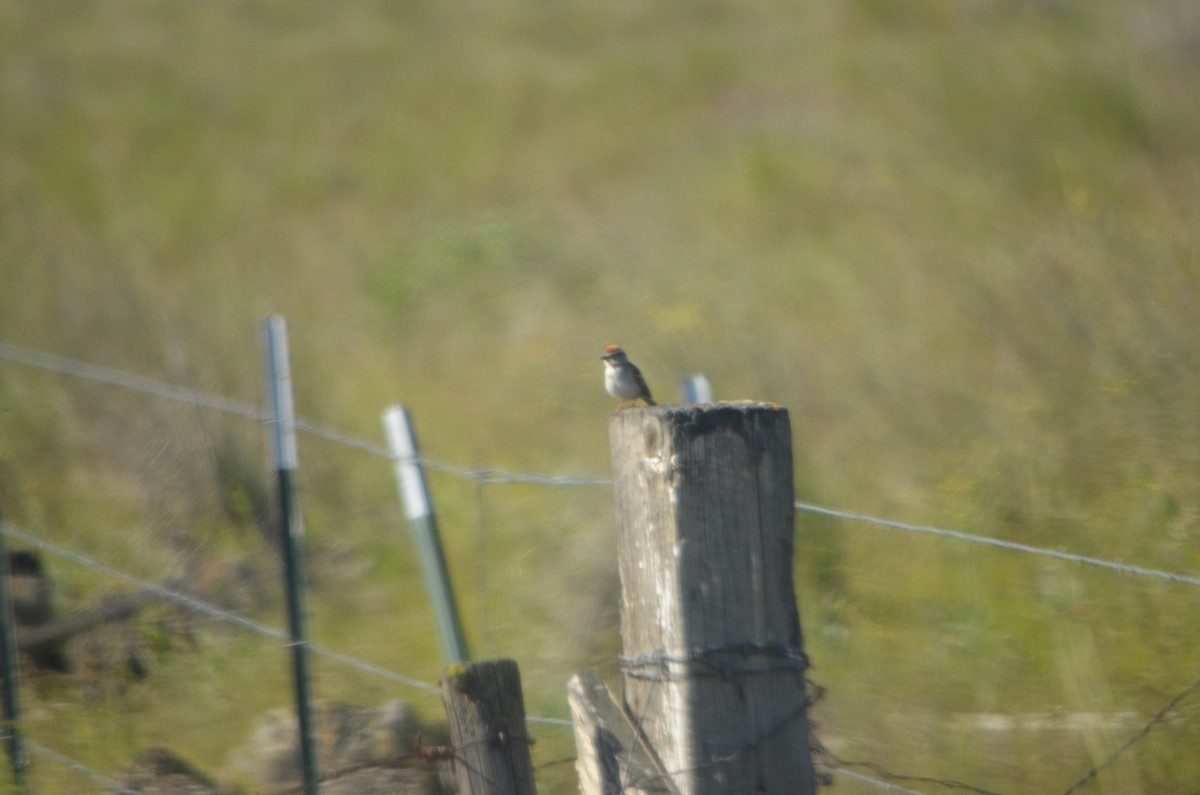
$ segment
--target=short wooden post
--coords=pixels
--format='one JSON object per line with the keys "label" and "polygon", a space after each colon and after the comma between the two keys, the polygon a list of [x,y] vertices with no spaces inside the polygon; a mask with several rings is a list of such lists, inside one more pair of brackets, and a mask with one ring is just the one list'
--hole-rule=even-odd
{"label": "short wooden post", "polygon": [[568,684],[568,697],[574,718],[574,728],[578,752],[576,766],[581,793],[588,795],[670,795],[676,792],[672,781],[652,754],[645,739],[624,708],[611,693],[596,669],[590,669],[572,676]]}
{"label": "short wooden post", "polygon": [[520,675],[517,663],[510,658],[454,665],[446,669],[442,679],[443,699],[448,717],[460,795],[537,795],[530,752],[531,741],[527,732]]}
{"label": "short wooden post", "polygon": [[812,795],[815,785],[807,718],[804,651],[792,575],[794,496],[790,424],[786,408],[746,403],[620,411],[611,418],[610,431],[618,525],[625,708],[636,731],[643,735],[674,790],[685,795],[752,793],[759,795]]}

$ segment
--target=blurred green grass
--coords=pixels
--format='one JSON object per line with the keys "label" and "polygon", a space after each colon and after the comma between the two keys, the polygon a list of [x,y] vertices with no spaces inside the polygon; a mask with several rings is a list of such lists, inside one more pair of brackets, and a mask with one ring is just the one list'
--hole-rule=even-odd
{"label": "blurred green grass", "polygon": [[[465,466],[603,474],[609,401],[599,388],[599,349],[623,343],[664,399],[688,372],[708,373],[719,397],[775,400],[792,410],[800,496],[812,501],[1178,571],[1196,572],[1200,459],[1199,107],[1193,98],[1200,48],[1200,15],[1184,0],[1095,4],[859,0],[836,5],[692,3],[204,3],[119,0],[104,5],[0,2],[0,335],[6,340],[254,402],[261,394],[256,325],[270,311],[288,316],[301,414],[374,440],[382,407],[400,399],[412,408],[428,455]],[[825,741],[843,756],[1009,792],[1062,788],[1134,731],[962,733],[959,715],[1088,711],[1154,713],[1194,672],[1196,596],[1182,588],[804,515],[797,520],[801,608],[817,678],[830,692],[816,712]],[[232,444],[262,470],[258,429],[8,364],[0,369],[0,459],[7,516],[144,577],[182,568],[190,555],[271,553],[224,511],[212,457]],[[486,488],[438,475],[433,487],[472,645],[521,661],[531,711],[562,716],[565,676],[584,665],[613,666],[616,596],[608,497],[604,489]],[[313,626],[319,640],[428,680],[437,677],[436,643],[386,465],[308,438],[301,452],[314,579]],[[66,705],[33,727],[104,770],[117,770],[147,736],[160,737],[212,768],[223,759],[230,732],[181,733],[178,719],[247,680],[203,644],[198,660],[169,659],[163,672],[82,719]],[[1195,704],[1099,780],[1105,791],[1173,792],[1197,777]],[[246,727],[271,696],[286,699],[286,668],[263,650],[255,699],[223,698],[215,724]],[[68,605],[115,586],[52,562]],[[376,699],[377,684],[321,669],[319,691]],[[543,790],[572,792],[570,770],[547,769]]]}

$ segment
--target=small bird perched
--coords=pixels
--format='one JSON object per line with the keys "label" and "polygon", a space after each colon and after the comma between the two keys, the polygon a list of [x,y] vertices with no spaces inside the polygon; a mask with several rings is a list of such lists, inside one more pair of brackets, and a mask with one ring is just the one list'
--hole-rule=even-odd
{"label": "small bird perched", "polygon": [[608,345],[602,358],[605,365],[605,387],[609,394],[623,401],[619,408],[625,408],[624,400],[633,403],[640,399],[650,406],[656,406],[649,388],[639,369],[628,359],[623,349],[615,345]]}

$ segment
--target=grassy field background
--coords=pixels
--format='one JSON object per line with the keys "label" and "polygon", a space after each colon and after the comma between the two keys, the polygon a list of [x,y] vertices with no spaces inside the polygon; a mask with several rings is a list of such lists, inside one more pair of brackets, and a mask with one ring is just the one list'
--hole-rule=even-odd
{"label": "grassy field background", "polygon": [[[1191,0],[734,2],[490,2],[28,3],[0,0],[0,339],[251,402],[262,402],[257,325],[270,312],[288,317],[299,413],[357,436],[380,440],[379,411],[396,400],[411,406],[428,456],[467,467],[605,475],[609,397],[597,359],[605,343],[623,343],[664,400],[687,373],[706,372],[719,398],[774,400],[792,411],[799,496],[813,502],[1195,575],[1200,569],[1200,12]],[[840,757],[1006,793],[1061,791],[1106,757],[1198,674],[1200,593],[1185,586],[803,514],[797,520],[801,616],[824,699],[814,712],[822,741]],[[274,553],[254,529],[252,501],[268,470],[260,426],[0,361],[0,494],[11,522],[151,580],[237,557],[271,573]],[[611,497],[603,487],[483,486],[442,474],[432,484],[470,639],[477,656],[512,655],[521,663],[530,713],[566,717],[565,679],[594,664],[611,673],[618,648]],[[140,627],[157,650],[154,674],[136,682],[109,675],[40,678],[26,693],[30,735],[111,775],[147,744],[164,743],[214,771],[263,710],[288,702],[285,651],[203,621],[182,649],[166,612]],[[439,675],[436,638],[386,461],[305,437],[300,455],[313,584],[312,627],[319,642],[428,681]],[[1164,793],[1200,788],[1200,698],[1192,698],[1085,789],[1097,793]],[[320,662],[317,692],[366,704],[399,694],[436,720],[438,703]],[[570,734],[545,730],[536,749],[542,792],[573,792]],[[72,609],[126,586],[53,559],[60,608]],[[74,774],[39,761],[41,791],[85,786]],[[267,623],[283,623],[274,591],[246,608]],[[843,777],[838,792],[872,791]]]}

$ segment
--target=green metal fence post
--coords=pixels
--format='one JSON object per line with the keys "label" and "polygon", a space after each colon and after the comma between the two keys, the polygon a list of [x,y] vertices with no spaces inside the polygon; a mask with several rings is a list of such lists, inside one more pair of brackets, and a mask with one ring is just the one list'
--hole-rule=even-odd
{"label": "green metal fence post", "polygon": [[449,665],[467,661],[469,657],[441,544],[435,515],[419,454],[419,449],[409,412],[405,407],[397,405],[388,408],[382,416],[399,488],[417,545],[427,589],[431,600],[440,637],[444,660]]}
{"label": "green metal fence post", "polygon": [[12,592],[8,583],[8,552],[4,529],[4,513],[0,508],[0,676],[4,676],[4,732],[5,748],[12,765],[12,780],[20,794],[30,790],[24,776],[29,767],[29,755],[25,753],[24,737],[20,733],[20,661],[17,655],[17,622],[12,610]]}
{"label": "green metal fence post", "polygon": [[305,628],[304,583],[300,549],[303,538],[303,527],[296,500],[295,472],[298,468],[298,456],[295,438],[295,422],[285,321],[281,316],[271,316],[264,323],[267,352],[268,382],[272,413],[272,448],[277,471],[281,519],[289,630],[305,795],[316,795],[319,791],[319,766],[315,747],[307,637]]}
{"label": "green metal fence post", "polygon": [[26,773],[29,762],[24,746],[20,725],[21,718],[20,673],[16,641],[16,626],[11,596],[9,572],[3,514],[0,508],[0,673],[3,677],[3,698],[4,740],[11,763],[14,783],[19,793],[27,792]]}
{"label": "green metal fence post", "polygon": [[687,404],[707,405],[713,403],[711,383],[704,374],[694,374],[685,378],[680,385],[682,401]]}

